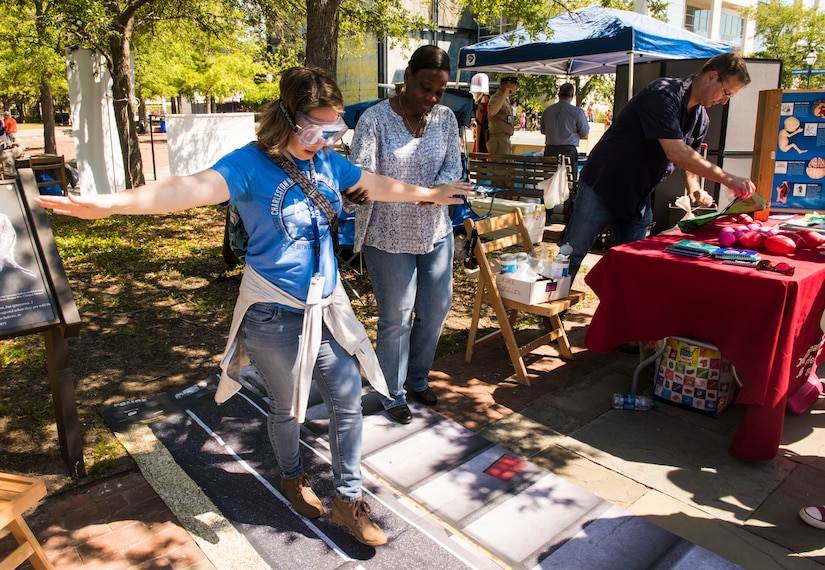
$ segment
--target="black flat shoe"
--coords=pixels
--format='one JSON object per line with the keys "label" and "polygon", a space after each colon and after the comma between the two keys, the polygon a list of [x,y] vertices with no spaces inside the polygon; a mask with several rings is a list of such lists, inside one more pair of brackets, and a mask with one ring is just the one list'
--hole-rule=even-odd
{"label": "black flat shoe", "polygon": [[407,405],[402,405],[400,406],[394,407],[387,410],[386,411],[389,417],[396,422],[400,424],[410,424],[413,419],[412,413]]}
{"label": "black flat shoe", "polygon": [[425,390],[419,391],[410,391],[410,393],[414,399],[423,404],[428,406],[432,406],[436,404],[438,400],[437,396],[431,388],[427,387]]}

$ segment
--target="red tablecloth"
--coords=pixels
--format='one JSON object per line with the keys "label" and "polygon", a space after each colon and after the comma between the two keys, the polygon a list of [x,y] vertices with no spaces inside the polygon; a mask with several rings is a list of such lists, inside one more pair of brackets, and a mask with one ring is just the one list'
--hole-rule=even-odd
{"label": "red tablecloth", "polygon": [[772,459],[778,452],[787,398],[803,387],[812,371],[823,336],[819,323],[825,309],[825,257],[817,251],[801,250],[787,256],[777,256],[760,252],[762,258],[791,264],[796,268],[793,276],[732,265],[709,259],[693,259],[663,252],[666,246],[682,239],[714,242],[722,222],[715,222],[691,234],[674,232],[611,248],[586,276],[586,282],[598,295],[600,302],[586,334],[585,344],[589,350],[608,351],[625,342],[655,340],[670,336],[685,336],[714,344],[734,364],[744,383],[735,402],[745,407],[746,414],[729,449],[733,456],[752,461]]}

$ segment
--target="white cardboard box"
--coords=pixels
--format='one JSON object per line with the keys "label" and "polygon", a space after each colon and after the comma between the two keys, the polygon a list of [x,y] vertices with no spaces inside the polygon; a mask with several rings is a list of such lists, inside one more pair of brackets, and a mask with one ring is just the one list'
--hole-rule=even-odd
{"label": "white cardboard box", "polygon": [[516,279],[507,275],[496,274],[496,282],[500,296],[504,298],[521,302],[527,304],[535,304],[564,298],[569,295],[571,282],[569,276],[558,280],[544,279],[533,282]]}
{"label": "white cardboard box", "polygon": [[[534,203],[495,198],[492,207],[491,216],[505,215],[511,213],[514,208],[519,208],[525,221],[525,224],[533,244],[539,243],[543,240],[546,217],[546,211],[543,204]],[[490,207],[490,198],[475,197],[470,200],[471,205],[474,211],[480,215],[486,215]],[[496,238],[496,231],[488,235]]]}

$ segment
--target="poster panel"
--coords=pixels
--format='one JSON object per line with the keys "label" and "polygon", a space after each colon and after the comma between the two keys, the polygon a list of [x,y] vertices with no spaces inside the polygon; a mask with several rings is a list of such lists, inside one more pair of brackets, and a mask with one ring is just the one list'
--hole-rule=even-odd
{"label": "poster panel", "polygon": [[825,211],[825,195],[822,190],[825,179],[825,91],[787,91],[782,94],[780,109],[779,126],[776,143],[774,170],[770,207],[772,211],[785,210],[796,212],[803,211]]}
{"label": "poster panel", "polygon": [[216,113],[206,114],[166,115],[168,151],[170,174],[174,176],[184,176],[198,172],[211,167],[222,157],[230,152],[256,140],[254,113]]}
{"label": "poster panel", "polygon": [[20,192],[14,180],[0,180],[0,338],[11,338],[24,331],[30,331],[58,324],[60,320],[56,310],[52,293],[41,262],[41,258]]}

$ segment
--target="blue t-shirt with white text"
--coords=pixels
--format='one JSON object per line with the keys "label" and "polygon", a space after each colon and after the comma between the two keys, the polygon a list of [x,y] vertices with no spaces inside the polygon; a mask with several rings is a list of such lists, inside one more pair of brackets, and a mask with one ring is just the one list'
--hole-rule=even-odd
{"label": "blue t-shirt with white text", "polygon": [[[337,268],[328,221],[296,183],[290,179],[272,159],[251,143],[224,156],[212,167],[223,176],[230,190],[230,200],[237,208],[249,237],[245,262],[268,280],[297,299],[305,301],[310,281],[315,272],[315,251],[316,235],[313,218],[317,224],[320,247],[319,270],[325,279],[323,297],[330,296],[337,282]],[[361,176],[361,171],[336,152],[321,150],[313,158],[315,178],[320,190],[338,212],[341,208],[341,193],[356,184]],[[311,180],[310,161],[295,160],[297,166]]]}

